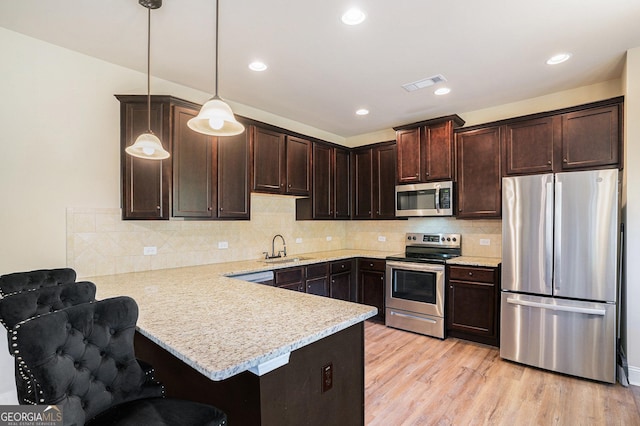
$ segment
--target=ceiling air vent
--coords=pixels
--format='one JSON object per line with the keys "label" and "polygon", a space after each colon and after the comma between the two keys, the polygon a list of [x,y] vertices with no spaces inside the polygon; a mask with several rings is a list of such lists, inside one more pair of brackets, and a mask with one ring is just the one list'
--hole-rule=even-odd
{"label": "ceiling air vent", "polygon": [[439,74],[434,76],[423,79],[402,85],[402,86],[406,91],[410,92],[432,86],[441,82],[447,81],[443,75]]}

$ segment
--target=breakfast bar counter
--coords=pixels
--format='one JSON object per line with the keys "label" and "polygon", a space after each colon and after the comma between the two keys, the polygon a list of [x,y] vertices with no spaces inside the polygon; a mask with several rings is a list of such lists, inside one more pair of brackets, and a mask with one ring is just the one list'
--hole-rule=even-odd
{"label": "breakfast bar counter", "polygon": [[136,355],[156,367],[156,377],[167,386],[167,395],[187,398],[211,403],[226,411],[232,424],[299,424],[303,415],[305,424],[325,424],[332,414],[344,416],[358,424],[363,424],[364,384],[364,342],[363,321],[375,315],[377,311],[374,307],[242,281],[227,276],[356,257],[385,257],[386,253],[378,252],[342,250],[333,252],[306,254],[303,261],[271,264],[255,260],[82,278],[96,283],[98,299],[125,295],[134,298],[139,306],[138,333],[136,337]]}

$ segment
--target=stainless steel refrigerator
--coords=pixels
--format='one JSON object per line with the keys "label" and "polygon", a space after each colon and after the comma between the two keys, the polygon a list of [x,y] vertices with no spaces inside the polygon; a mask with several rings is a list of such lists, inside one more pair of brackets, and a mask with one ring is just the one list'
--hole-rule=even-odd
{"label": "stainless steel refrigerator", "polygon": [[616,381],[616,322],[619,209],[618,169],[599,170],[503,178],[501,331],[500,354],[502,358],[558,372],[611,383]]}

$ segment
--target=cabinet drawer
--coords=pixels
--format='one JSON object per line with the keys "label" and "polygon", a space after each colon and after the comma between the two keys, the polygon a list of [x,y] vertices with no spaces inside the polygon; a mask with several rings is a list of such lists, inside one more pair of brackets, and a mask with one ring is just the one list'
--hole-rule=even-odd
{"label": "cabinet drawer", "polygon": [[307,279],[321,277],[325,277],[327,274],[327,264],[325,263],[320,263],[318,264],[314,264],[306,266],[306,275]]}
{"label": "cabinet drawer", "polygon": [[382,259],[360,258],[359,269],[362,270],[368,270],[379,271],[384,272],[385,270],[386,261]]}
{"label": "cabinet drawer", "polygon": [[449,279],[454,280],[477,281],[475,282],[495,283],[495,270],[491,268],[463,267],[454,266],[450,266],[449,272]]}
{"label": "cabinet drawer", "polygon": [[276,285],[280,286],[280,285],[288,283],[299,282],[304,282],[304,267],[295,267],[297,268],[292,268],[276,270],[274,272]]}
{"label": "cabinet drawer", "polygon": [[343,261],[339,261],[331,263],[331,268],[330,266],[331,274],[335,274],[337,273],[350,271],[352,268],[352,261],[350,260],[347,260]]}

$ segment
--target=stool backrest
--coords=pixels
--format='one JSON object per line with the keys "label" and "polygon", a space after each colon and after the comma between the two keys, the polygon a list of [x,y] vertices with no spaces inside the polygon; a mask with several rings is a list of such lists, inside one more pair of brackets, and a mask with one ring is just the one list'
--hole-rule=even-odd
{"label": "stool backrest", "polygon": [[17,272],[0,276],[0,298],[9,294],[17,292],[39,288],[55,286],[67,283],[72,283],[76,281],[76,272],[70,268],[59,268],[55,269],[45,269],[23,272]]}

